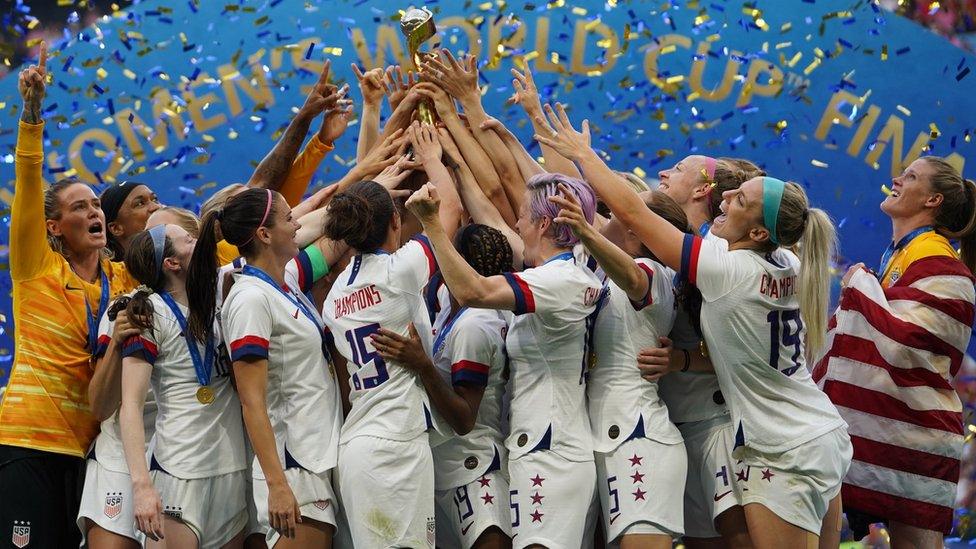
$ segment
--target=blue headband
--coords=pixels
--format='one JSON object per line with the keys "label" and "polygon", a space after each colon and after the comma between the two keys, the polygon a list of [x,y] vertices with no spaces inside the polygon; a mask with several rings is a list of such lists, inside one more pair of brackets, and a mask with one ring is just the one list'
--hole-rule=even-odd
{"label": "blue headband", "polygon": [[166,224],[157,225],[148,230],[152,239],[154,247],[155,271],[157,279],[161,274],[162,264],[163,260],[166,235],[166,227]]}
{"label": "blue headband", "polygon": [[776,178],[768,177],[763,177],[763,219],[764,225],[769,232],[771,241],[775,244],[779,244],[776,232],[776,228],[782,199],[785,187],[785,182]]}

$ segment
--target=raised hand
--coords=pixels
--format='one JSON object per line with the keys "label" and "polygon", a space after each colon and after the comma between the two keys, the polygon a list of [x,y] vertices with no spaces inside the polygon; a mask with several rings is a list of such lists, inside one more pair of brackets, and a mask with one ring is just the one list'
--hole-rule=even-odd
{"label": "raised hand", "polygon": [[24,104],[24,111],[21,118],[25,123],[38,124],[42,121],[41,116],[41,105],[45,94],[47,73],[46,69],[47,53],[47,42],[41,42],[38,65],[31,65],[20,73],[18,81],[18,89]]}
{"label": "raised hand", "polygon": [[436,130],[431,124],[416,122],[411,123],[409,137],[411,144],[412,142],[414,152],[423,164],[427,164],[433,162],[440,162],[443,150],[437,136]]}
{"label": "raised hand", "polygon": [[428,183],[412,194],[405,204],[406,208],[413,213],[416,218],[425,226],[429,224],[438,222],[440,201],[435,186],[430,183]]}
{"label": "raised hand", "polygon": [[404,78],[402,68],[398,65],[386,67],[384,75],[383,82],[385,85],[385,92],[388,98],[390,104],[391,110],[395,110],[400,103],[406,96],[408,92],[415,84],[414,73],[409,70],[406,78]]}
{"label": "raised hand", "polygon": [[521,72],[513,68],[511,72],[514,78],[512,82],[514,91],[513,95],[509,99],[510,102],[521,105],[526,112],[531,116],[539,115],[542,111],[542,106],[540,96],[531,71],[526,63],[525,71]]}
{"label": "raised hand", "polygon": [[438,115],[442,120],[447,118],[457,116],[453,101],[449,95],[441,88],[434,84],[429,82],[421,82],[414,86],[412,91],[419,95],[432,101]]}
{"label": "raised hand", "polygon": [[365,104],[378,105],[386,93],[386,89],[383,81],[384,71],[380,68],[375,68],[363,73],[357,64],[353,63],[352,66],[354,73],[359,83],[360,90]]}
{"label": "raised hand", "polygon": [[563,223],[569,226],[576,236],[582,238],[588,231],[593,230],[592,225],[585,218],[584,213],[580,204],[574,193],[565,185],[561,183],[557,185],[561,195],[551,196],[547,199],[561,208],[557,215],[552,221],[556,223]]}
{"label": "raised hand", "polygon": [[299,110],[299,116],[303,116],[309,119],[316,117],[325,110],[334,108],[337,104],[339,100],[343,99],[348,91],[348,83],[339,89],[334,85],[328,83],[331,61],[327,59],[324,64],[318,80],[307,97],[305,102]]}
{"label": "raised hand", "polygon": [[398,129],[387,137],[383,142],[372,148],[363,159],[356,165],[355,169],[359,178],[364,179],[379,173],[389,166],[393,164],[400,158],[402,151],[398,152],[406,142],[406,138],[403,129]]}
{"label": "raised hand", "polygon": [[567,159],[578,161],[591,151],[591,141],[588,120],[583,120],[580,132],[574,129],[568,117],[562,104],[557,104],[555,111],[549,104],[544,107],[545,117],[535,116],[535,122],[540,131],[548,132],[548,135],[536,133],[533,137],[540,143],[550,147]]}
{"label": "raised hand", "polygon": [[413,172],[409,156],[403,155],[394,163],[386,168],[377,175],[373,177],[373,181],[380,184],[388,190],[392,191],[398,187],[401,182]]}
{"label": "raised hand", "polygon": [[319,140],[325,144],[331,145],[344,133],[348,126],[350,119],[354,116],[352,101],[348,99],[339,99],[336,104],[336,107],[328,111],[324,118],[318,134]]}
{"label": "raised hand", "polygon": [[477,99],[480,95],[478,84],[478,76],[477,61],[475,57],[469,55],[464,58],[463,64],[457,60],[449,50],[442,49],[439,57],[445,59],[446,62],[441,61],[437,56],[431,56],[422,64],[421,79],[433,83],[458,100]]}

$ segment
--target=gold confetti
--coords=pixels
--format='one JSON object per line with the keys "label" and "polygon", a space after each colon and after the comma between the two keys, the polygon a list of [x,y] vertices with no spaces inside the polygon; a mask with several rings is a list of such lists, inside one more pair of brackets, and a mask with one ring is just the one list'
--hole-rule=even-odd
{"label": "gold confetti", "polygon": [[647,174],[646,173],[643,169],[639,167],[636,167],[632,170],[634,174],[643,179]]}
{"label": "gold confetti", "polygon": [[881,186],[881,192],[887,196],[891,196],[892,195],[892,191],[887,185],[883,184]]}
{"label": "gold confetti", "polygon": [[896,107],[896,109],[903,113],[906,116],[911,116],[911,111],[907,108],[902,105],[898,104]]}
{"label": "gold confetti", "polygon": [[579,7],[573,7],[571,12],[575,15],[580,16],[586,16],[588,12],[585,8]]}
{"label": "gold confetti", "polygon": [[935,139],[939,137],[941,133],[937,126],[934,122],[933,122],[929,124],[930,135],[931,139]]}
{"label": "gold confetti", "polygon": [[822,168],[826,168],[830,166],[826,163],[815,159],[811,159],[811,164],[815,167]]}
{"label": "gold confetti", "polygon": [[821,64],[821,58],[815,58],[804,70],[804,75],[809,75],[814,70]]}
{"label": "gold confetti", "polygon": [[881,55],[881,60],[883,61],[887,61],[888,57],[888,47],[886,44],[882,46]]}

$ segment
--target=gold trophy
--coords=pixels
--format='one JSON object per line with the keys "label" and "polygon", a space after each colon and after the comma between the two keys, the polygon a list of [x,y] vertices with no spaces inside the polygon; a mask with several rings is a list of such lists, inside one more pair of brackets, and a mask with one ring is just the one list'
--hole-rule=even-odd
{"label": "gold trophy", "polygon": [[[420,45],[435,35],[436,31],[433,15],[429,10],[420,8],[411,8],[404,13],[400,21],[400,28],[407,40],[408,51],[416,71],[419,73],[421,65],[426,57],[432,55],[428,52],[419,51]],[[429,100],[424,99],[419,103],[417,108],[420,121],[426,123],[433,124],[437,118],[434,107]]]}

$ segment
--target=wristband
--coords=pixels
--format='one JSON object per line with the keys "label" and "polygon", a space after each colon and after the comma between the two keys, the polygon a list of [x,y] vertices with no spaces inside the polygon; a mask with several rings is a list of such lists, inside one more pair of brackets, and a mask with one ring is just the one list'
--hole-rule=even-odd
{"label": "wristband", "polygon": [[690,355],[689,351],[685,349],[681,349],[684,355],[684,365],[680,372],[687,372],[690,367]]}

